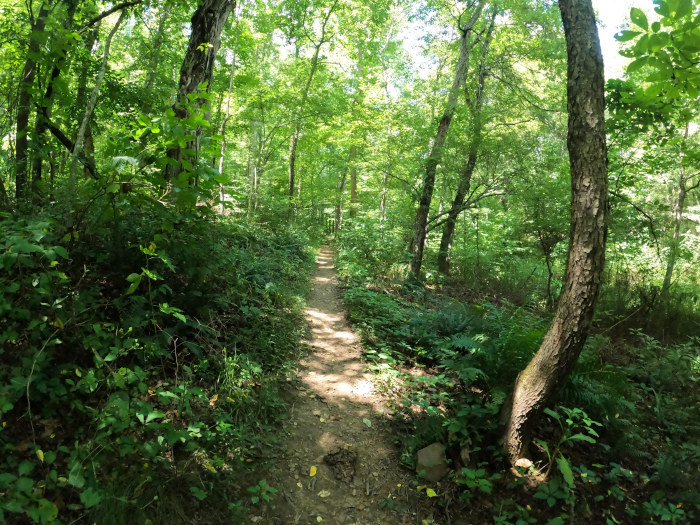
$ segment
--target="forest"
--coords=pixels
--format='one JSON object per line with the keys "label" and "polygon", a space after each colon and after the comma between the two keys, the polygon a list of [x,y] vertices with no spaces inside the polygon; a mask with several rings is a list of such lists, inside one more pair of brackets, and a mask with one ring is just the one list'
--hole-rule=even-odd
{"label": "forest", "polygon": [[[442,524],[700,523],[700,0],[628,0],[623,21],[604,20],[593,0],[98,0],[0,0],[0,524]],[[614,24],[618,70],[609,65],[599,30]]]}

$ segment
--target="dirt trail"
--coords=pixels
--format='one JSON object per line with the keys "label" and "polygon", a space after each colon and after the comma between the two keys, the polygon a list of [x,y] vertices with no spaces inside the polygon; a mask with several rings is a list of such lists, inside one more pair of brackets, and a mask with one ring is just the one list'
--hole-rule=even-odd
{"label": "dirt trail", "polygon": [[[375,389],[371,375],[364,373],[358,339],[348,326],[340,299],[330,249],[326,245],[321,249],[312,293],[307,305],[306,316],[312,330],[308,343],[313,351],[300,362],[299,377],[302,383],[289,418],[282,429],[286,436],[284,451],[266,480],[280,491],[266,507],[259,507],[250,517],[252,523],[302,525],[322,523],[352,525],[415,523],[416,517],[410,510],[415,495],[406,490],[413,474],[399,466],[399,459],[386,418],[387,400]],[[316,476],[310,477],[311,467],[316,467]]]}

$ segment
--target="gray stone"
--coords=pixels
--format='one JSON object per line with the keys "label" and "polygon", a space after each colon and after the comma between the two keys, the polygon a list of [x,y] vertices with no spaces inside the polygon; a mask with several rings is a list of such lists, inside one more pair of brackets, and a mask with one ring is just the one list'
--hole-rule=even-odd
{"label": "gray stone", "polygon": [[445,445],[436,442],[418,451],[417,456],[417,471],[418,475],[429,481],[436,482],[444,478],[448,471],[445,455]]}

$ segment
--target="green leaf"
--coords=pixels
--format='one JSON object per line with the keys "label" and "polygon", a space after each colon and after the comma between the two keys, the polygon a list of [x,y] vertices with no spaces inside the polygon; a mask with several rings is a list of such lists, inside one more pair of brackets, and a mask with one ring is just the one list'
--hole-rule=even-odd
{"label": "green leaf", "polygon": [[142,276],[141,274],[132,273],[127,277],[127,281],[132,283],[126,291],[126,295],[129,295],[135,292],[141,282]]}
{"label": "green leaf", "polygon": [[373,427],[372,426],[372,421],[367,418],[363,418],[363,423],[369,428]]}
{"label": "green leaf", "polygon": [[625,42],[630,41],[637,37],[641,32],[626,30],[624,30],[615,35],[615,39],[620,42]]}
{"label": "green leaf", "polygon": [[75,463],[69,472],[68,483],[76,488],[81,489],[85,484],[85,479],[82,472],[82,467],[80,463]]}
{"label": "green leaf", "polygon": [[677,8],[675,12],[675,18],[681,18],[687,15],[692,13],[693,9],[693,4],[692,0],[679,0]]}
{"label": "green leaf", "polygon": [[648,30],[649,26],[647,18],[644,12],[640,8],[633,7],[630,11],[630,18],[632,23],[645,30]]}
{"label": "green leaf", "polygon": [[94,506],[100,503],[102,497],[100,493],[92,487],[88,487],[87,489],[80,494],[80,498],[84,505],[86,509]]}
{"label": "green leaf", "polygon": [[190,486],[190,490],[195,497],[199,500],[202,501],[207,498],[208,494],[207,492],[202,490],[198,487],[194,486]]}
{"label": "green leaf", "polygon": [[572,470],[570,465],[567,459],[559,455],[556,460],[559,469],[563,477],[569,488],[574,489],[574,478]]}
{"label": "green leaf", "polygon": [[589,436],[585,435],[581,433],[578,433],[568,437],[567,441],[585,441],[594,444],[596,443],[595,439]]}
{"label": "green leaf", "polygon": [[36,465],[32,462],[27,461],[23,461],[19,466],[18,468],[18,472],[20,476],[23,476],[29,473],[34,469]]}
{"label": "green leaf", "polygon": [[648,64],[649,58],[645,56],[631,62],[627,67],[627,73],[630,74],[637,71],[643,67]]}

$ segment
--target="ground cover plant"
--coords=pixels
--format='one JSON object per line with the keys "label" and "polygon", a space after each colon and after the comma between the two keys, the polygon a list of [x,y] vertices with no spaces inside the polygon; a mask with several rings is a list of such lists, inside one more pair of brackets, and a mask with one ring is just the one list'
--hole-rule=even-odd
{"label": "ground cover plant", "polygon": [[665,344],[636,328],[623,338],[609,337],[609,319],[600,320],[574,372],[538,428],[534,444],[535,463],[522,468],[536,473],[536,485],[508,474],[502,444],[502,422],[498,419],[513,381],[539,346],[550,321],[546,310],[523,304],[466,301],[454,295],[474,297],[474,291],[456,295],[455,283],[419,290],[395,285],[381,271],[368,276],[362,258],[373,251],[357,252],[351,233],[349,244],[341,235],[338,247],[340,271],[346,278],[345,300],[349,317],[364,338],[367,364],[379,374],[395,402],[394,423],[406,467],[415,468],[416,451],[436,441],[446,445],[452,469],[448,482],[439,484],[446,516],[468,515],[468,522],[493,521],[497,523],[564,523],[572,519],[586,519],[596,523],[691,522],[700,512],[698,441],[697,436],[698,377],[697,338]]}

